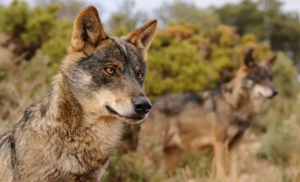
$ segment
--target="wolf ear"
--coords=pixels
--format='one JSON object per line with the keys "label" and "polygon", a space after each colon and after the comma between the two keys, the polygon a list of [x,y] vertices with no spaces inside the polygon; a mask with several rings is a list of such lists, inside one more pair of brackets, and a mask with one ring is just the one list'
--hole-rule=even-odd
{"label": "wolf ear", "polygon": [[81,11],[77,16],[74,22],[72,35],[71,40],[71,44],[70,51],[73,52],[78,52],[82,51],[86,54],[91,54],[94,49],[98,46],[101,40],[106,39],[106,36],[99,18],[98,13],[96,8],[92,6],[89,6]]}
{"label": "wolf ear", "polygon": [[243,65],[247,67],[245,68],[252,68],[256,66],[256,64],[255,60],[253,56],[254,49],[250,49],[247,53],[243,61]]}
{"label": "wolf ear", "polygon": [[272,67],[273,67],[276,62],[277,58],[277,55],[274,55],[270,60],[266,61],[266,64]]}
{"label": "wolf ear", "polygon": [[126,39],[127,41],[136,46],[139,50],[144,60],[148,59],[147,58],[147,52],[150,46],[156,32],[157,26],[157,20],[152,20],[142,27],[136,30],[131,32],[122,38]]}

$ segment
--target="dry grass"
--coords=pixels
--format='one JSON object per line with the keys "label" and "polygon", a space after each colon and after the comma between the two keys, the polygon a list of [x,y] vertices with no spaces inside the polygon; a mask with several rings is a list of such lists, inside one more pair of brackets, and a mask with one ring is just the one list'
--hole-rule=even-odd
{"label": "dry grass", "polygon": [[[39,76],[34,80],[26,80],[26,77],[24,77],[27,73],[31,71],[28,67],[29,65],[32,66],[31,63],[23,61],[22,65],[15,64],[12,54],[9,50],[0,47],[0,55],[1,59],[0,64],[0,119],[0,134],[10,131],[15,124],[21,119],[23,115],[23,111],[30,105],[40,100],[47,91],[47,87],[48,89],[50,84],[45,82],[45,77]],[[43,75],[41,71],[40,75]],[[40,61],[43,62],[42,58]],[[38,67],[40,65],[35,65]]]}

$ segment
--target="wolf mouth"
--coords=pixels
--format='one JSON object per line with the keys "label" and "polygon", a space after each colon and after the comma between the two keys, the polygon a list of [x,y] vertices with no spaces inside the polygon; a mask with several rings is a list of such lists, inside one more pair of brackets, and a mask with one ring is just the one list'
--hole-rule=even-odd
{"label": "wolf mouth", "polygon": [[136,121],[140,120],[145,119],[145,117],[139,116],[125,116],[121,115],[109,106],[106,106],[106,108],[111,114],[118,115],[120,117],[132,120],[136,120]]}

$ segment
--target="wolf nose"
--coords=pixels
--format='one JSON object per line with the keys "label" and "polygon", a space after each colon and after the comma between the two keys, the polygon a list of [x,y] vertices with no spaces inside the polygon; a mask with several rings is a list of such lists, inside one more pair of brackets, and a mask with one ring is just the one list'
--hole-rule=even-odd
{"label": "wolf nose", "polygon": [[278,93],[278,91],[277,90],[273,90],[272,97],[276,96]]}
{"label": "wolf nose", "polygon": [[133,105],[134,103],[134,110],[137,112],[135,113],[142,114],[147,114],[150,110],[152,106],[151,101],[146,97],[138,97],[134,100]]}

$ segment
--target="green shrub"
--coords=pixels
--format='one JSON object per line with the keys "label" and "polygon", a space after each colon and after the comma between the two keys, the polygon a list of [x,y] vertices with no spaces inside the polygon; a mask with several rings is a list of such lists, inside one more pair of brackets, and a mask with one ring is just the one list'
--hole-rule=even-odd
{"label": "green shrub", "polygon": [[51,60],[51,64],[60,64],[65,55],[66,55],[67,49],[70,43],[72,30],[72,22],[68,21],[61,21],[56,27],[55,29],[51,31],[51,35],[53,35],[53,38],[52,38],[43,44],[42,47],[43,52],[49,56]]}
{"label": "green shrub", "polygon": [[56,4],[52,4],[45,8],[37,7],[31,8],[23,1],[18,1],[14,0],[8,7],[0,9],[0,32],[7,34],[10,38],[9,44],[13,44],[15,46],[14,50],[14,54],[18,56],[23,54],[25,59],[29,60],[31,58],[35,55],[37,49],[41,48],[42,44],[47,41],[53,37],[50,33],[55,27],[57,23],[56,12],[60,7]]}

